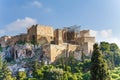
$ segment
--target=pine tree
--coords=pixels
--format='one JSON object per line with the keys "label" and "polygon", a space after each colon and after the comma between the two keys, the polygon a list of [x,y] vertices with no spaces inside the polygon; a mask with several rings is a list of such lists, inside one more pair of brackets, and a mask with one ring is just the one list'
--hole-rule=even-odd
{"label": "pine tree", "polygon": [[[13,78],[11,74],[12,74],[10,70],[8,69],[7,64],[8,63],[0,61],[1,62],[0,75],[0,80],[15,80],[15,78]],[[0,57],[0,59],[1,59],[1,58]]]}
{"label": "pine tree", "polygon": [[110,78],[107,65],[106,61],[103,59],[103,56],[101,52],[97,43],[95,45],[94,43],[93,50],[94,48],[93,53],[91,59],[91,71],[90,69],[91,73],[91,80],[110,80]]}

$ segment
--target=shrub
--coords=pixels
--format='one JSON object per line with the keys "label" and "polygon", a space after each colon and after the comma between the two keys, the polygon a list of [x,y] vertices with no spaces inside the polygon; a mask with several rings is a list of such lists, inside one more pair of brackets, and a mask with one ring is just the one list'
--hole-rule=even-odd
{"label": "shrub", "polygon": [[119,75],[117,74],[112,74],[112,78],[115,79],[119,78]]}

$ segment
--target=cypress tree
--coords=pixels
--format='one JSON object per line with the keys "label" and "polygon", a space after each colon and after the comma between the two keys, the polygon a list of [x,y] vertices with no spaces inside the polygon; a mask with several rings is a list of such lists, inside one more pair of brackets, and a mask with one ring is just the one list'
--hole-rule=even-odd
{"label": "cypress tree", "polygon": [[93,50],[93,51],[91,59],[91,67],[90,71],[91,75],[91,80],[110,80],[110,76],[108,70],[107,64],[105,60],[104,61],[103,56],[101,52],[97,43],[95,45],[94,43]]}

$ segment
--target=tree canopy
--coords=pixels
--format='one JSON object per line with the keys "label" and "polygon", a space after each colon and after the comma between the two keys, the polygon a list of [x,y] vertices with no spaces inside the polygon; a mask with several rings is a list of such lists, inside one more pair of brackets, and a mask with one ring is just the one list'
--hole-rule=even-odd
{"label": "tree canopy", "polygon": [[106,61],[104,59],[99,47],[97,43],[95,45],[94,43],[93,49],[94,49],[92,54],[91,61],[91,70],[90,68],[91,74],[91,80],[110,80],[110,78],[107,65]]}

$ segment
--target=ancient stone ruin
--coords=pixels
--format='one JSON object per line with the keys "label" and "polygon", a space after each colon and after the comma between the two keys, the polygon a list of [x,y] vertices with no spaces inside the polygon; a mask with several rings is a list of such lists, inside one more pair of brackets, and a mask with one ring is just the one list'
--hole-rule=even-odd
{"label": "ancient stone ruin", "polygon": [[[39,45],[40,45],[42,49],[42,54],[40,58],[45,57],[50,61],[48,62],[53,62],[60,57],[68,57],[72,53],[75,59],[81,60],[81,53],[84,53],[86,55],[91,55],[91,54],[93,50],[93,45],[95,42],[95,37],[90,35],[90,30],[80,30],[76,32],[76,31],[73,26],[71,29],[71,27],[60,29],[55,29],[55,30],[50,26],[39,25],[37,24],[38,25],[33,25],[27,29],[27,34],[22,34],[14,36],[4,36],[0,38],[0,43],[3,48],[10,46],[8,51],[10,52],[7,52],[7,55],[11,54],[12,55],[14,59],[21,58],[28,58],[32,57],[36,54],[34,50],[35,48],[36,50],[35,45]],[[34,45],[32,46],[28,46],[27,44],[22,46],[21,45],[17,45],[18,42],[33,43]]]}

